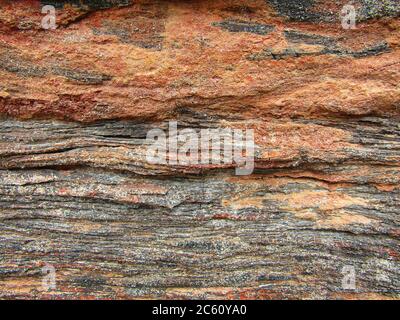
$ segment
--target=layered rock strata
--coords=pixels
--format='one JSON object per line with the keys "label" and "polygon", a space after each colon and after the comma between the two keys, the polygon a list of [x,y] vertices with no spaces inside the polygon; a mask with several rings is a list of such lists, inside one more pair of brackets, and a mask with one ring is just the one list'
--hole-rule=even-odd
{"label": "layered rock strata", "polygon": [[[341,11],[348,1],[319,0],[139,1],[2,1],[0,10],[0,298],[129,299],[147,298],[194,299],[399,299],[400,290],[399,243],[400,159],[400,3],[395,0],[354,0],[356,29],[343,29]],[[235,163],[210,164],[152,163],[147,159],[148,133],[155,128],[167,131],[172,120],[182,129],[227,129],[254,130],[255,157],[253,174],[244,176],[235,175]],[[55,6],[57,29],[47,30],[42,28],[42,7],[48,5]],[[50,264],[56,272],[56,287],[43,290],[43,268]],[[345,287],[348,268],[355,271],[355,287]]]}

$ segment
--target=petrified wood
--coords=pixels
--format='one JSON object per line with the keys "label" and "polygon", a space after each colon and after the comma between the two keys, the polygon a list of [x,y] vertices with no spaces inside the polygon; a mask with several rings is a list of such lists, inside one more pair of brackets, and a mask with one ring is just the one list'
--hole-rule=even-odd
{"label": "petrified wood", "polygon": [[[124,299],[153,298],[184,299],[398,299],[400,295],[399,210],[400,192],[400,3],[396,0],[353,0],[357,14],[356,29],[344,29],[339,16],[347,0],[220,0],[20,1],[0,0],[0,298]],[[253,128],[256,146],[255,171],[249,176],[235,176],[234,165],[156,165],[146,160],[146,135],[152,128],[166,128],[172,119],[182,128]],[[56,10],[57,30],[42,29],[42,6],[53,5]],[[57,287],[43,291],[43,265],[55,266]],[[355,289],[343,288],[343,270],[347,265],[355,269]]]}

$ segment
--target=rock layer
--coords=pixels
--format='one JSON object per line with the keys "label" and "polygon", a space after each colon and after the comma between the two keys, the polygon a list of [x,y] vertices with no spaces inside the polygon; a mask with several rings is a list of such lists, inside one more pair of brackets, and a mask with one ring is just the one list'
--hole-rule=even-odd
{"label": "rock layer", "polygon": [[[339,14],[347,1],[232,0],[228,1],[125,1],[0,1],[0,193],[0,298],[105,298],[346,299],[398,299],[400,291],[399,247],[400,153],[400,100],[399,1],[354,0],[357,16],[357,29],[343,30]],[[169,121],[177,121],[180,128],[228,128],[253,129],[256,147],[254,174],[247,176],[235,176],[234,165],[150,164],[146,157],[146,134],[153,128],[167,129]],[[44,30],[41,26],[43,5],[55,5],[57,30]],[[56,289],[44,292],[42,268],[47,263],[56,269]],[[355,269],[356,288],[343,288],[343,267]]]}

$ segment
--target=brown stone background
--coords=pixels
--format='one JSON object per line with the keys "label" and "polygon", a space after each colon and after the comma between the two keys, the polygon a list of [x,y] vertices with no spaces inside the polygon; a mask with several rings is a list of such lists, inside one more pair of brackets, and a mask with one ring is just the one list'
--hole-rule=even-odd
{"label": "brown stone background", "polygon": [[[340,15],[345,0],[188,0],[14,1],[0,0],[0,298],[121,299],[161,298],[179,299],[398,299],[400,290],[399,246],[400,154],[400,3],[396,0],[353,0],[357,13],[357,29],[343,30]],[[254,128],[257,147],[255,170],[251,176],[235,176],[232,166],[156,165],[146,162],[146,133],[153,128],[166,128],[169,120],[176,120],[181,128]],[[57,30],[43,30],[41,7],[47,4],[56,6]],[[46,263],[56,267],[56,290],[42,290],[42,268]],[[342,289],[342,267],[352,265],[356,272],[356,290]]]}

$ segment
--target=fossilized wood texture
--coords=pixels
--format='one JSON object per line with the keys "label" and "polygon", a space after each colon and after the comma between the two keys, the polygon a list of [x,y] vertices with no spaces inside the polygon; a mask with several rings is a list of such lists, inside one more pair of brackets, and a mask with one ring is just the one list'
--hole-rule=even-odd
{"label": "fossilized wood texture", "polygon": [[[278,0],[183,1],[0,1],[0,8],[0,298],[154,298],[355,299],[359,298],[396,299],[400,297],[399,237],[400,165],[400,34],[399,1],[353,0],[357,10],[357,30],[343,30],[338,16],[346,1]],[[152,128],[167,128],[168,120],[176,120],[181,128],[254,128],[256,148],[255,172],[249,176],[235,176],[233,165],[153,165],[146,160],[146,134]],[[41,29],[41,6],[48,4],[57,6],[57,30]],[[42,265],[51,263],[56,269],[57,289],[42,291]],[[353,266],[356,272],[356,290],[342,288],[342,267]]]}

